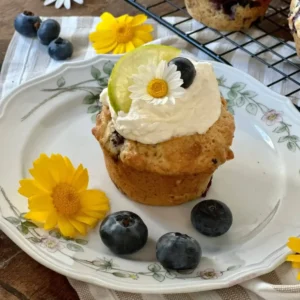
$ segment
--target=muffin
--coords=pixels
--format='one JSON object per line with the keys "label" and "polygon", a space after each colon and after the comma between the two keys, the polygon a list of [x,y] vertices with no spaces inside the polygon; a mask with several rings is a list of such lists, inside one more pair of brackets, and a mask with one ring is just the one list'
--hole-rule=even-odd
{"label": "muffin", "polygon": [[249,0],[185,0],[187,10],[194,19],[209,27],[222,31],[238,31],[244,29],[248,29],[252,24],[254,22],[264,16],[271,0],[255,0],[257,1]]}
{"label": "muffin", "polygon": [[[193,77],[187,70],[181,72],[177,69],[182,69],[181,62],[188,59],[175,58],[176,64],[169,63],[165,70],[159,65],[160,71],[154,72],[158,78],[160,73],[167,74],[171,78],[169,86],[168,102],[159,98],[151,100],[142,94],[134,84],[131,91],[137,90],[137,98],[132,94],[132,101],[127,113],[119,109],[117,113],[113,99],[114,95],[107,89],[102,92],[100,98],[103,105],[102,112],[97,116],[96,125],[92,131],[102,149],[106,166],[110,177],[118,189],[132,200],[149,205],[169,206],[181,204],[194,199],[206,193],[214,173],[218,167],[234,157],[231,147],[235,128],[233,116],[226,110],[226,101],[220,97],[217,81],[210,63],[194,63],[196,74],[191,85],[183,89],[182,86]],[[132,76],[132,81],[142,82],[143,72],[149,81],[151,70],[137,66],[141,73],[136,76]],[[172,85],[179,77],[180,88],[172,90]],[[135,51],[141,51],[144,57],[147,57],[147,51],[143,49]],[[171,101],[171,93],[178,96]],[[187,80],[181,80],[185,75],[189,75]],[[135,62],[140,60],[130,58],[129,61]],[[156,91],[161,92],[157,84]],[[121,72],[115,67],[114,72]],[[151,46],[155,49],[161,46]],[[152,85],[148,84],[147,89]]]}
{"label": "muffin", "polygon": [[296,48],[298,56],[300,56],[300,1],[298,0],[292,0],[290,6],[290,12],[288,20],[290,30],[291,30],[295,43]]}

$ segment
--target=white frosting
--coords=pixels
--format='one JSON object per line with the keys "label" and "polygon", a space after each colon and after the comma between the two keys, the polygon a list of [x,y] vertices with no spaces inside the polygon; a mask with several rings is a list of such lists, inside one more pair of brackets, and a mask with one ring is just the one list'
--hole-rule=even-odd
{"label": "white frosting", "polygon": [[156,144],[170,139],[176,137],[195,134],[195,133],[204,134],[219,118],[221,111],[221,98],[216,78],[211,64],[203,62],[194,63],[197,73],[195,78],[191,86],[187,88],[183,97],[177,98],[175,104],[169,103],[162,105],[156,105],[143,100],[136,100],[132,102],[129,112],[125,113],[121,111],[116,114],[110,104],[107,89],[104,89],[100,96],[100,101],[109,106],[115,128],[121,135],[127,139],[134,140],[146,144]]}

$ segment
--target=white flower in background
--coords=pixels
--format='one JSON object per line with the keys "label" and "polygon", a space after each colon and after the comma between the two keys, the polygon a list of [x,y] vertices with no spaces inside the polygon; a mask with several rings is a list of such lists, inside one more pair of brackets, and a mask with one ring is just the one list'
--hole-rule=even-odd
{"label": "white flower in background", "polygon": [[133,85],[128,88],[131,93],[130,97],[133,101],[136,100],[140,100],[149,101],[154,104],[164,104],[169,102],[175,104],[175,99],[183,96],[185,90],[180,86],[183,84],[183,80],[181,78],[181,73],[177,71],[177,67],[173,64],[169,66],[167,62],[163,60],[157,65],[151,64],[147,65],[143,65],[138,68],[138,74],[134,74],[132,77],[133,81]]}
{"label": "white flower in background", "polygon": [[[45,6],[55,3],[55,8],[59,9],[60,8],[64,5],[64,6],[66,9],[70,9],[71,7],[71,2],[72,0],[45,0],[44,4]],[[73,0],[75,2],[79,4],[83,4],[84,2],[84,0]]]}

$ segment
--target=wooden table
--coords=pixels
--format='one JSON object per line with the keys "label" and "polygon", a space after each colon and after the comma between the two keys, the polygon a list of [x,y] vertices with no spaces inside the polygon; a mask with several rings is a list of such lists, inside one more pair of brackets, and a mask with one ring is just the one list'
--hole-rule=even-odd
{"label": "wooden table", "polygon": [[[75,291],[70,285],[65,277],[54,272],[44,267],[32,259],[10,240],[4,233],[0,231],[0,299],[13,300],[19,299],[23,300],[30,299],[53,300],[75,300],[79,299]],[[116,15],[120,15],[125,13],[134,14],[138,12],[122,0],[85,0],[85,4],[82,6],[73,2],[71,10],[62,9],[57,10],[52,6],[43,7],[43,0],[0,0],[0,10],[1,14],[0,23],[0,63],[3,61],[6,50],[14,30],[13,25],[13,20],[18,13],[24,10],[29,10],[41,16],[55,16],[86,15],[99,16],[103,11],[108,11]]]}

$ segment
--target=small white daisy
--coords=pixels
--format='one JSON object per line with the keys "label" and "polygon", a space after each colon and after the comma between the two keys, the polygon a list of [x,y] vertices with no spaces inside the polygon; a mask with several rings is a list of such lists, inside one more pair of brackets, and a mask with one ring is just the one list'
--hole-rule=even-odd
{"label": "small white daisy", "polygon": [[[45,6],[49,5],[53,3],[55,3],[55,8],[59,9],[60,8],[64,5],[64,6],[66,9],[70,9],[71,7],[71,0],[45,0],[44,4]],[[83,4],[84,2],[84,0],[72,0],[75,2],[79,4]]]}
{"label": "small white daisy", "polygon": [[138,68],[138,74],[134,74],[132,77],[133,81],[133,85],[128,88],[131,93],[130,97],[133,101],[136,100],[140,100],[149,101],[155,105],[164,104],[168,102],[175,104],[176,98],[182,97],[185,91],[181,86],[183,84],[183,80],[181,78],[181,73],[177,69],[175,65],[168,65],[167,61],[162,60],[158,65],[151,64],[147,65],[143,65]]}

